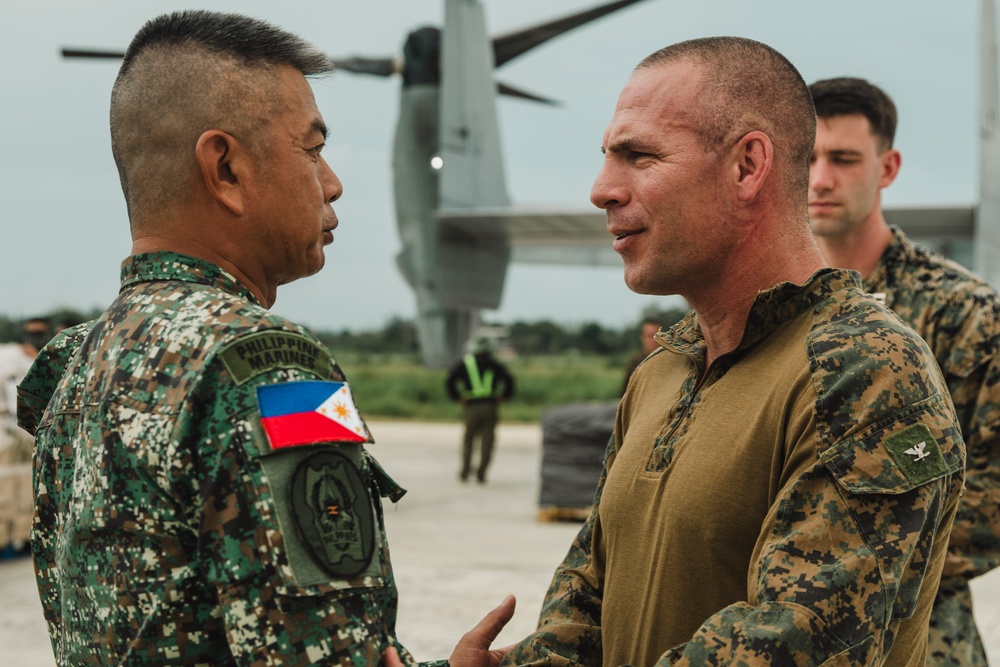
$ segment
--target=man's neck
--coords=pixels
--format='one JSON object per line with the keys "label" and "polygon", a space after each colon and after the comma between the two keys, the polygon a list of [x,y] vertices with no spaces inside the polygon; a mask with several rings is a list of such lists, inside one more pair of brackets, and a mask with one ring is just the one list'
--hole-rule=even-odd
{"label": "man's neck", "polygon": [[892,232],[885,220],[881,210],[878,206],[862,223],[859,227],[849,233],[838,236],[817,236],[816,239],[819,249],[830,266],[858,271],[863,279],[867,279],[874,270],[892,239]]}
{"label": "man's neck", "polygon": [[[721,277],[705,290],[685,296],[697,314],[699,325],[707,347],[706,369],[719,357],[736,349],[742,339],[749,313],[758,294],[784,282],[803,284],[816,272],[827,265],[806,228],[802,234],[779,235],[768,243],[758,242],[745,244],[738,256],[728,261]],[[775,257],[783,257],[785,261],[775,262]]]}
{"label": "man's neck", "polygon": [[211,263],[227,271],[252,293],[265,308],[269,308],[273,305],[276,295],[276,285],[261,287],[265,283],[260,280],[255,280],[241,269],[237,264],[229,259],[225,253],[219,252],[216,248],[193,237],[175,236],[157,236],[152,234],[133,238],[132,254],[159,252],[175,252],[188,255]]}

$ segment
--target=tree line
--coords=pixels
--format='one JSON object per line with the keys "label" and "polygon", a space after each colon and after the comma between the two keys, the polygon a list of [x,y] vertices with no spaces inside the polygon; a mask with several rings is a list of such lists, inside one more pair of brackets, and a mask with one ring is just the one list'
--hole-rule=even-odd
{"label": "tree line", "polygon": [[[569,353],[612,355],[630,353],[638,347],[641,321],[651,319],[660,322],[663,327],[668,327],[682,318],[688,312],[678,307],[664,310],[648,310],[643,313],[641,319],[618,328],[605,326],[595,321],[571,326],[549,320],[530,321],[516,321],[512,323],[486,322],[487,326],[507,330],[502,343],[521,355],[557,355]],[[312,330],[333,352],[351,352],[361,354],[417,354],[419,350],[416,327],[414,321],[396,316],[391,318],[381,327],[368,330]],[[100,311],[83,312],[68,308],[59,308],[45,315],[56,329],[73,325],[100,316]],[[15,342],[21,339],[22,319],[0,315],[0,342]]]}

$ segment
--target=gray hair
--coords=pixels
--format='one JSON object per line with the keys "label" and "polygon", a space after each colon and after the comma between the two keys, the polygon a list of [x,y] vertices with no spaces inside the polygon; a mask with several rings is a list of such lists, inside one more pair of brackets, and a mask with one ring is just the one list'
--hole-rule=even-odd
{"label": "gray hair", "polygon": [[196,176],[194,148],[200,135],[211,128],[227,131],[258,154],[267,148],[261,132],[281,107],[279,66],[291,66],[307,76],[332,72],[333,64],[327,55],[305,40],[265,22],[241,15],[202,11],[182,11],[155,17],[142,27],[129,45],[112,91],[110,121],[113,152],[133,226],[150,212],[170,206],[188,194]]}

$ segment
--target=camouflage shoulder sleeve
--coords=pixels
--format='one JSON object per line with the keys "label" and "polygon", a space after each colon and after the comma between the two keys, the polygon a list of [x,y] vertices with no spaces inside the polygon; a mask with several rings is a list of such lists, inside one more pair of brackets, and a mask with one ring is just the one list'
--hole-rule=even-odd
{"label": "camouflage shoulder sleeve", "polygon": [[967,318],[962,327],[951,339],[947,349],[938,353],[948,386],[967,446],[966,487],[956,517],[943,577],[953,585],[970,580],[1000,566],[1000,352],[1000,308],[995,302],[991,308],[981,308]]}
{"label": "camouflage shoulder sleeve", "polygon": [[231,651],[238,664],[333,664],[378,665],[387,646],[395,646],[407,664],[415,662],[395,637],[396,591],[391,569],[379,495],[390,493],[391,480],[374,462],[363,445],[373,441],[341,372],[319,341],[302,332],[281,329],[245,333],[221,344],[187,403],[175,437],[190,444],[193,457],[185,474],[193,481],[190,520],[198,535],[198,567],[216,592]]}
{"label": "camouflage shoulder sleeve", "polygon": [[501,667],[525,666],[566,667],[581,665],[599,667],[602,663],[601,622],[602,595],[600,581],[599,564],[595,562],[595,546],[600,539],[599,506],[607,475],[615,457],[616,447],[621,431],[619,422],[608,446],[591,513],[574,540],[564,560],[557,568],[543,602],[537,630],[515,646],[505,658]]}
{"label": "camouflage shoulder sleeve", "polygon": [[46,407],[71,360],[94,325],[92,321],[65,330],[57,334],[38,354],[32,367],[19,384],[17,390],[17,415],[18,425],[26,431],[34,435]]}
{"label": "camouflage shoulder sleeve", "polygon": [[[920,598],[921,584],[938,576],[943,559],[943,541],[937,538],[939,525],[948,526],[961,484],[961,461],[957,453],[952,416],[946,402],[938,395],[889,423],[878,422],[824,452],[820,461],[803,467],[782,490],[763,527],[748,577],[748,601],[727,606],[706,620],[687,643],[667,651],[658,665],[749,664],[881,664],[893,646],[901,622],[912,618],[920,601],[929,614],[929,597]],[[915,647],[900,646],[903,653]]]}
{"label": "camouflage shoulder sleeve", "polygon": [[730,605],[707,619],[688,642],[664,654],[660,664],[692,665],[711,664],[881,664],[894,647],[902,655],[926,645],[926,627],[934,590],[921,584],[938,579],[963,480],[965,453],[955,414],[929,349],[915,333],[886,317],[883,309],[846,301],[826,317],[837,323],[810,336],[810,360],[816,394],[814,425],[789,442],[782,485],[763,524],[748,573],[748,600]]}

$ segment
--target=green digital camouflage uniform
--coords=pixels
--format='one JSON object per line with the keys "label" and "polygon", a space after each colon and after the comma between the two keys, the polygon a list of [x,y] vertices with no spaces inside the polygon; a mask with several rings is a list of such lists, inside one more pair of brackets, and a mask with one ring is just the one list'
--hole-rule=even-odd
{"label": "green digital camouflage uniform", "polygon": [[[54,340],[21,386],[21,423],[32,428],[37,421],[34,484],[36,507],[32,541],[39,591],[58,665],[75,667],[92,664],[163,665],[378,665],[387,646],[395,646],[408,664],[414,660],[395,638],[396,594],[378,496],[396,500],[403,494],[359,442],[318,442],[273,449],[258,412],[257,387],[282,383],[344,380],[324,346],[305,330],[267,312],[233,277],[212,264],[170,252],[133,256],[122,264],[122,292],[103,317]],[[64,368],[50,401],[46,398]]]}
{"label": "green digital camouflage uniform", "polygon": [[17,386],[17,421],[19,426],[30,433],[35,433],[45,409],[65,371],[93,326],[94,320],[64,330],[55,334],[52,339],[38,354],[30,371]]}
{"label": "green digital camouflage uniform", "polygon": [[995,290],[958,264],[911,243],[899,229],[893,227],[893,239],[864,285],[925,339],[932,350],[948,384],[967,448],[966,488],[955,521],[942,580],[931,619],[928,664],[943,667],[972,667],[988,665],[985,652],[974,621],[969,581],[1000,565],[1000,372],[998,350],[1000,343],[1000,298]]}
{"label": "green digital camouflage uniform", "polygon": [[557,570],[544,602],[538,630],[511,651],[504,665],[622,665],[923,665],[927,624],[963,479],[964,447],[944,382],[924,341],[862,291],[857,273],[824,268],[802,286],[783,283],[756,296],[739,347],[705,367],[706,347],[694,314],[656,337],[663,348],[639,366],[622,401],[592,513]]}

